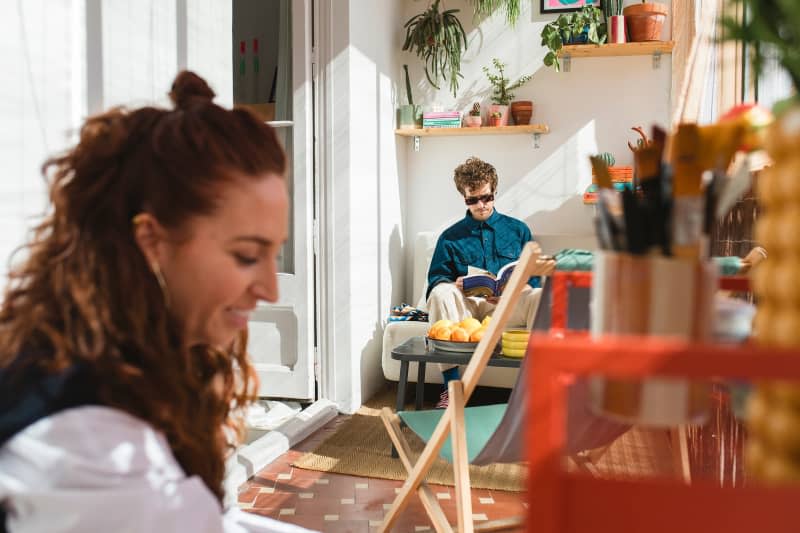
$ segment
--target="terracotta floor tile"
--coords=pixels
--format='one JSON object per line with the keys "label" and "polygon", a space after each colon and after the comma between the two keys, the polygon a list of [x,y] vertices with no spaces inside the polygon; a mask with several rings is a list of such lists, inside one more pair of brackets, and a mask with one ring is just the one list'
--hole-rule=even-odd
{"label": "terracotta floor tile", "polygon": [[394,488],[370,488],[367,490],[355,490],[355,503],[368,503],[377,501],[380,502],[392,502],[396,496]]}
{"label": "terracotta floor tile", "polygon": [[250,509],[245,509],[245,511],[262,516],[264,516],[275,519],[278,519],[278,515],[279,509],[275,508],[276,509],[258,508],[254,508]]}
{"label": "terracotta floor tile", "polygon": [[273,493],[262,493],[258,495],[253,503],[253,508],[277,508],[296,507],[296,505],[299,500],[297,493],[279,492]]}
{"label": "terracotta floor tile", "polygon": [[323,529],[324,533],[369,533],[370,529],[368,520],[340,520],[334,521],[324,521]]}
{"label": "terracotta floor tile", "polygon": [[295,515],[293,516],[285,516],[279,517],[279,520],[297,525],[315,531],[325,532],[327,531],[324,527],[325,523],[322,516]]}
{"label": "terracotta floor tile", "polygon": [[315,482],[315,479],[302,477],[298,478],[293,478],[289,480],[279,480],[275,482],[273,486],[276,491],[290,492],[294,493],[305,492],[315,492],[317,486]]}
{"label": "terracotta floor tile", "polygon": [[248,486],[247,488],[239,492],[238,497],[238,503],[252,503],[259,494],[260,490],[259,486]]}

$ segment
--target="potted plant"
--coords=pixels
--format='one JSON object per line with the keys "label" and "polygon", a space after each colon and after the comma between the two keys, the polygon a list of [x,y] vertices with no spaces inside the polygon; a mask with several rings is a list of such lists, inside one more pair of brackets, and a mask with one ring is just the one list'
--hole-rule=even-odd
{"label": "potted plant", "polygon": [[408,70],[408,66],[404,64],[403,66],[405,73],[405,81],[408,105],[399,105],[398,110],[397,123],[399,129],[410,129],[422,127],[422,106],[414,105],[411,89],[411,85]]}
{"label": "potted plant", "polygon": [[494,57],[492,61],[497,73],[493,74],[487,67],[483,67],[483,70],[493,87],[493,91],[491,99],[493,103],[490,107],[490,112],[492,117],[496,113],[500,113],[500,123],[495,125],[506,125],[508,120],[508,107],[513,99],[514,95],[512,91],[518,88],[531,79],[532,76],[528,75],[521,76],[516,82],[511,83],[509,79],[505,77],[504,70],[506,65]]}
{"label": "potted plant", "polygon": [[449,78],[451,92],[455,97],[458,87],[458,78],[463,77],[460,71],[460,64],[463,51],[467,48],[466,34],[459,20],[455,15],[459,10],[452,9],[439,12],[439,6],[440,0],[434,0],[428,9],[405,22],[406,36],[402,50],[414,52],[425,61],[425,69],[426,77],[433,87],[439,90],[438,78],[445,80]]}
{"label": "potted plant", "polygon": [[519,17],[520,11],[520,0],[470,0],[474,5],[474,14],[477,16],[481,15],[486,16],[492,15],[495,11],[501,7],[505,7],[506,20],[510,26],[514,27]]}
{"label": "potted plant", "polygon": [[506,124],[503,120],[505,116],[504,112],[500,110],[496,110],[494,111],[490,111],[488,117],[488,125],[492,127],[504,126]]}
{"label": "potted plant", "polygon": [[603,9],[606,21],[607,39],[608,43],[627,43],[626,32],[625,18],[623,14],[623,4],[624,0],[605,0],[603,3]]}
{"label": "potted plant", "polygon": [[653,41],[657,41],[661,40],[662,28],[667,15],[667,8],[663,4],[643,1],[643,2],[630,5],[624,8],[623,12],[627,25],[629,39],[633,42]]}
{"label": "potted plant", "polygon": [[479,127],[482,125],[480,104],[477,102],[475,102],[472,108],[464,119],[465,125],[468,127]]}
{"label": "potted plant", "polygon": [[573,44],[593,44],[598,45],[606,42],[606,36],[605,25],[602,20],[603,11],[593,6],[585,6],[577,11],[560,15],[557,19],[548,23],[544,26],[540,35],[542,39],[541,45],[550,49],[543,59],[544,66],[552,66],[557,71],[561,70],[558,58],[558,53],[564,45]]}

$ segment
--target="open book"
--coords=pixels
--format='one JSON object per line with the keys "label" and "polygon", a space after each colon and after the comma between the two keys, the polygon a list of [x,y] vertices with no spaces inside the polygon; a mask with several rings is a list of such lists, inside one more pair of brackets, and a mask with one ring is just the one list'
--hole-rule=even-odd
{"label": "open book", "polygon": [[463,291],[467,296],[488,297],[496,296],[499,297],[502,293],[511,276],[513,269],[519,262],[515,261],[504,265],[495,276],[487,271],[472,266],[468,267],[468,275],[463,278]]}

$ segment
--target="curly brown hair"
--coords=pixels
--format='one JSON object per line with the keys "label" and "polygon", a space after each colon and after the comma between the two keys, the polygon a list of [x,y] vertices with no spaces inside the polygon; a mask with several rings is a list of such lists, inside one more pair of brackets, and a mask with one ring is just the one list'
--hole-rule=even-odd
{"label": "curly brown hair", "polygon": [[50,211],[27,245],[28,258],[12,271],[0,312],[0,366],[15,374],[22,371],[18,364],[10,365],[21,352],[37,354],[27,364],[48,372],[60,372],[77,365],[90,368],[100,403],[128,412],[163,432],[186,475],[197,475],[220,500],[231,431],[242,437],[242,406],[256,398],[257,378],[245,352],[246,334],[224,350],[208,346],[183,347],[178,320],[167,311],[162,292],[134,238],[132,219],[137,213],[148,212],[167,228],[181,232],[191,218],[215,211],[219,188],[236,179],[263,179],[264,174],[285,175],[286,157],[272,128],[244,109],[227,110],[212,103],[213,92],[203,79],[186,70],[177,75],[170,94],[175,110],[146,107],[130,111],[119,107],[89,118],[81,129],[79,142],[73,149],[44,163],[43,172],[50,180]]}
{"label": "curly brown hair", "polygon": [[496,191],[498,180],[497,174],[494,166],[476,157],[469,157],[464,164],[460,164],[454,171],[454,181],[458,190],[462,195],[466,195],[466,188],[473,190],[481,188],[484,184],[489,183],[492,191]]}

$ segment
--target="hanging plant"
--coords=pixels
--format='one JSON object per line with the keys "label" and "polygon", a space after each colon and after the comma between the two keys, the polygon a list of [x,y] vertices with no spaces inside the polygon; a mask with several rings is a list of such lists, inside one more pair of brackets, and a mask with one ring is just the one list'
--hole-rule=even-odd
{"label": "hanging plant", "polygon": [[520,14],[520,0],[470,0],[474,5],[474,12],[476,16],[490,16],[497,10],[502,7],[505,9],[506,19],[510,26],[515,26]]}
{"label": "hanging plant", "polygon": [[459,10],[454,9],[439,11],[440,0],[434,0],[432,4],[426,11],[413,17],[404,24],[407,32],[402,50],[414,52],[419,57],[425,61],[425,74],[430,84],[437,89],[439,79],[445,80],[449,79],[451,91],[455,97],[458,87],[459,77],[463,77],[460,71],[460,64],[463,51],[467,48],[466,35],[461,23],[455,15]]}

